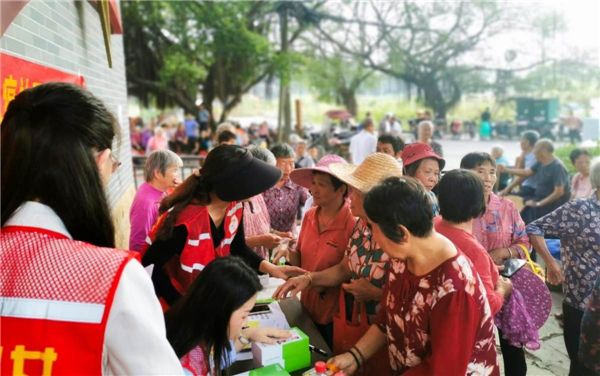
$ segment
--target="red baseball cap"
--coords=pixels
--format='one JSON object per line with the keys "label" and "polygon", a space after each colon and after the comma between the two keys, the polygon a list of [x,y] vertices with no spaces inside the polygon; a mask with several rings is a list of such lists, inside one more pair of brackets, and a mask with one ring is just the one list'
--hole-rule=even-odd
{"label": "red baseball cap", "polygon": [[440,169],[441,171],[445,165],[445,160],[437,154],[434,151],[429,145],[418,142],[414,142],[416,143],[409,144],[405,146],[402,152],[401,157],[404,167],[408,166],[413,163],[426,158],[433,158],[438,160]]}

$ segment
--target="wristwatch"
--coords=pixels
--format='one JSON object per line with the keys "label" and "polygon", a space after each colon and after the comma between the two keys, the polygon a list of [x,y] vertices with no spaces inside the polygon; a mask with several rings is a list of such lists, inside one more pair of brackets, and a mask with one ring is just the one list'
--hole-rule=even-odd
{"label": "wristwatch", "polygon": [[539,201],[537,202],[536,202],[535,206],[538,207],[542,206],[541,205]]}

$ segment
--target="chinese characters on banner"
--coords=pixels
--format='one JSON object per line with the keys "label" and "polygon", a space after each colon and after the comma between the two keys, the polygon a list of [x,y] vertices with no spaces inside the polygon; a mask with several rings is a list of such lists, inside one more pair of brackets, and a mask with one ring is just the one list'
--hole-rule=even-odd
{"label": "chinese characters on banner", "polygon": [[0,79],[2,86],[2,93],[0,99],[0,118],[2,118],[8,106],[8,103],[18,94],[25,89],[36,86],[42,83],[56,81],[73,83],[81,86],[85,86],[85,84],[83,76],[71,74],[31,62],[0,52]]}

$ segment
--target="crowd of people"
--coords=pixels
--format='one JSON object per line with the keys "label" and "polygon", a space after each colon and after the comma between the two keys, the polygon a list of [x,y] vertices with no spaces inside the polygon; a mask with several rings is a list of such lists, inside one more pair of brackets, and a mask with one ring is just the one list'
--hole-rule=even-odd
{"label": "crowd of people", "polygon": [[[600,373],[600,161],[581,148],[570,154],[578,172],[571,180],[564,165],[554,154],[554,143],[530,131],[521,137],[522,154],[511,167],[500,150],[466,152],[458,169],[446,171],[441,143],[432,140],[434,126],[427,118],[415,125],[416,140],[405,145],[392,118],[376,134],[372,120],[351,140],[349,161],[335,154],[311,155],[304,140],[263,146],[242,146],[236,127],[226,123],[216,129],[216,144],[189,177],[180,181],[181,158],[167,147],[150,150],[164,141],[148,139],[144,179],[131,205],[129,251],[115,249],[115,231],[105,190],[119,164],[111,149],[119,132],[117,121],[97,97],[71,84],[48,83],[22,92],[10,103],[1,124],[2,156],[0,262],[5,272],[0,275],[3,373],[165,374],[222,375],[235,360],[239,351],[253,341],[271,343],[291,335],[285,330],[245,325],[261,287],[258,275],[265,274],[286,280],[273,294],[279,300],[300,294],[301,304],[335,355],[327,361],[348,375],[360,372],[369,375],[500,375],[496,341],[498,334],[505,375],[526,375],[525,349],[540,348],[539,330],[548,317],[552,300],[546,283],[563,285],[564,339],[570,361],[570,376]],[[206,112],[198,121],[189,115],[181,129],[181,147],[196,151],[208,136]],[[553,257],[544,238],[561,240],[560,261]],[[358,317],[361,330],[348,331],[349,317]],[[531,260],[537,256],[545,262],[546,275],[540,277],[540,267]],[[197,122],[198,132],[188,133],[188,123]]]}

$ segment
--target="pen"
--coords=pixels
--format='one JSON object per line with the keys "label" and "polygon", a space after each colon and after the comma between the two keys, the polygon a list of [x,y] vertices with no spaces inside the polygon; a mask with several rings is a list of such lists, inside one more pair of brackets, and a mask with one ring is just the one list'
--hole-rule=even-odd
{"label": "pen", "polygon": [[321,349],[314,346],[315,345],[309,344],[309,348],[310,350],[319,354],[323,356],[328,356],[328,353]]}

